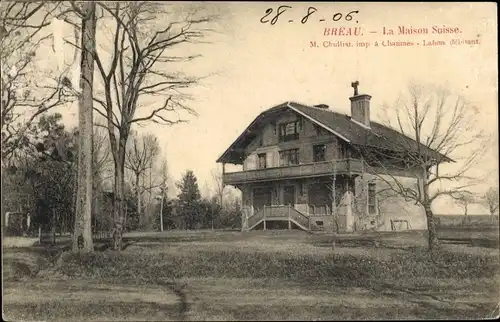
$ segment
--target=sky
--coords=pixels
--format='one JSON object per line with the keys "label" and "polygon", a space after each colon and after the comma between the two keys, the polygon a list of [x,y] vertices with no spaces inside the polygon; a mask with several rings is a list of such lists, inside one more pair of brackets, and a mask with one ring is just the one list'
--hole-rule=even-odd
{"label": "sky", "polygon": [[[371,117],[374,121],[383,104],[393,102],[410,81],[426,84],[444,85],[452,91],[467,98],[478,110],[479,126],[493,135],[495,140],[482,163],[480,168],[496,174],[489,179],[493,185],[498,177],[498,95],[497,36],[496,3],[301,3],[245,2],[213,3],[220,10],[221,18],[215,27],[219,33],[211,36],[209,44],[196,45],[196,50],[204,55],[182,68],[187,72],[210,76],[198,87],[191,89],[194,99],[188,103],[199,115],[190,117],[190,123],[168,127],[153,125],[136,129],[141,133],[150,132],[158,136],[164,155],[167,159],[171,176],[177,181],[187,169],[193,170],[203,191],[211,186],[211,171],[217,167],[216,160],[242,132],[259,113],[282,102],[295,101],[311,105],[323,103],[335,111],[350,114],[351,82],[358,79],[360,91],[371,95]],[[362,36],[325,36],[325,28],[345,27],[344,32],[353,27],[361,28]],[[429,34],[383,35],[383,31],[391,29],[397,34],[400,26],[410,29],[428,28]],[[289,5],[274,24],[260,22],[268,8],[274,9],[263,21],[272,19],[280,5]],[[76,125],[77,106],[62,110],[65,123]],[[421,45],[405,47],[383,46],[381,41],[412,41]],[[456,207],[449,202],[442,201],[436,212],[456,211]],[[459,33],[432,35],[432,27],[451,30],[459,27]],[[452,39],[479,41],[475,44],[450,45]],[[304,24],[300,21],[311,5],[316,9]],[[332,47],[337,41],[353,43],[354,47]],[[422,46],[432,40],[445,42],[444,46]],[[370,47],[356,47],[357,42],[370,42]],[[356,10],[351,21],[345,21],[346,14]],[[336,22],[331,19],[337,13],[342,13],[342,18]],[[316,41],[317,47],[310,47],[311,41]]]}

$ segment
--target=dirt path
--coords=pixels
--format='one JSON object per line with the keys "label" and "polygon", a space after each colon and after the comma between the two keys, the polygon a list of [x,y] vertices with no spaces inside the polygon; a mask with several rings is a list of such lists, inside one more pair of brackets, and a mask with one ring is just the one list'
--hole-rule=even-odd
{"label": "dirt path", "polygon": [[[9,320],[28,319],[41,320],[65,320],[69,319],[98,320],[120,319],[133,320],[149,320],[153,319],[168,320],[183,320],[183,305],[178,294],[163,285],[123,283],[118,284],[107,282],[83,280],[57,280],[51,281],[35,279],[27,281],[20,281],[8,282],[4,284],[4,315]],[[58,316],[51,316],[53,306],[57,306]]]}
{"label": "dirt path", "polygon": [[319,318],[326,320],[373,319],[402,319],[487,318],[495,306],[494,300],[478,286],[476,290],[468,292],[449,293],[426,289],[411,291],[397,288],[387,285],[380,289],[353,287],[338,287],[334,285],[308,285],[277,280],[197,278],[185,280],[195,295],[195,303],[190,316],[196,320],[212,319],[217,320],[313,320]]}
{"label": "dirt path", "polygon": [[[190,297],[189,292],[184,285],[166,281],[150,281],[145,283],[136,281],[99,281],[84,279],[73,279],[63,275],[59,279],[48,274],[49,279],[44,278],[46,270],[51,270],[62,250],[31,247],[4,250],[2,270],[4,309],[4,313],[7,320],[63,320],[79,318],[85,320],[89,319],[104,320],[114,319],[143,320],[157,319],[166,320],[184,320],[190,308]],[[60,316],[51,316],[54,307],[58,307],[56,311],[65,313]]]}

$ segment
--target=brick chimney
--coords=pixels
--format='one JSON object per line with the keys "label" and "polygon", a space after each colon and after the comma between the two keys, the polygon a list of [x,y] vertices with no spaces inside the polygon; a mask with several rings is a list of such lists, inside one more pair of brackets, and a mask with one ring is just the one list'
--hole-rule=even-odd
{"label": "brick chimney", "polygon": [[351,82],[351,85],[354,89],[354,95],[349,98],[351,102],[351,119],[356,122],[361,124],[367,127],[370,127],[370,102],[371,96],[366,94],[359,94],[358,91],[359,81]]}

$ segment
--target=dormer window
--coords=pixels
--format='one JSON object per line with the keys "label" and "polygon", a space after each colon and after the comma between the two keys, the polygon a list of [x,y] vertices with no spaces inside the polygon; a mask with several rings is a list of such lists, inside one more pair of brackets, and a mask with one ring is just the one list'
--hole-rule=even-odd
{"label": "dormer window", "polygon": [[294,121],[292,122],[284,123],[279,125],[279,141],[281,142],[285,142],[299,139],[300,123],[300,121]]}

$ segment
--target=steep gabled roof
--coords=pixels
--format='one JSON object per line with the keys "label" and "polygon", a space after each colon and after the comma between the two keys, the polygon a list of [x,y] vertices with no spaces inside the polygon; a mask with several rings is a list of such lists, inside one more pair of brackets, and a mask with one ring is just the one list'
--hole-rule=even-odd
{"label": "steep gabled roof", "polygon": [[287,103],[285,102],[260,113],[240,135],[230,146],[219,158],[216,162],[221,163],[219,162],[235,163],[234,160],[238,160],[239,162],[243,162],[244,154],[244,150],[259,134],[265,125],[267,120],[273,116],[279,114],[288,108]]}
{"label": "steep gabled roof", "polygon": [[[234,160],[236,155],[240,159],[244,158],[243,151],[248,144],[254,139],[265,124],[265,120],[275,116],[288,108],[306,118],[315,124],[323,128],[349,144],[375,148],[393,151],[397,151],[399,147],[404,146],[405,150],[410,149],[416,151],[418,145],[416,141],[395,130],[376,122],[370,122],[370,128],[364,126],[359,123],[352,120],[350,116],[335,112],[329,109],[319,108],[308,106],[294,102],[287,102],[276,106],[261,113],[256,118],[238,138],[224,153],[216,162],[222,162],[228,160]],[[430,155],[434,155],[448,162],[453,162],[450,158],[446,157],[422,144],[420,144],[421,150]]]}

